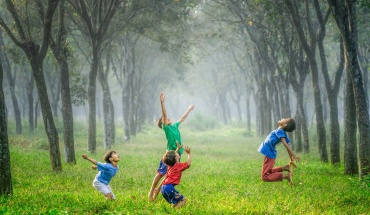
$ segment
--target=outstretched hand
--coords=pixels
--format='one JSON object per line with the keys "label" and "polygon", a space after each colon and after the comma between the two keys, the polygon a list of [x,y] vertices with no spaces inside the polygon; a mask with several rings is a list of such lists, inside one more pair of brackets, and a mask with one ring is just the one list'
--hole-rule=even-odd
{"label": "outstretched hand", "polygon": [[160,101],[163,102],[164,102],[165,98],[165,95],[162,91],[160,94]]}
{"label": "outstretched hand", "polygon": [[185,146],[184,151],[188,154],[192,153],[191,152],[191,148],[189,146]]}
{"label": "outstretched hand", "polygon": [[82,156],[84,159],[88,159],[88,156],[86,154],[82,154]]}
{"label": "outstretched hand", "polygon": [[293,156],[290,161],[290,165],[294,166],[296,169],[297,167],[294,161],[300,162],[298,161],[300,161],[300,157],[296,156]]}
{"label": "outstretched hand", "polygon": [[177,148],[176,151],[177,152],[183,147],[176,141]]}
{"label": "outstretched hand", "polygon": [[193,110],[195,106],[193,103],[192,105],[190,105],[188,109],[191,110]]}

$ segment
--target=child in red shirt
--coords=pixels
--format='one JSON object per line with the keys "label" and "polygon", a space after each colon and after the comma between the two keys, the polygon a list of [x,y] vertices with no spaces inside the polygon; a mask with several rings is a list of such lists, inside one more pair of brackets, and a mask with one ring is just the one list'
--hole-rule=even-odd
{"label": "child in red shirt", "polygon": [[183,206],[186,202],[186,198],[180,193],[174,187],[179,184],[182,176],[182,172],[190,167],[191,163],[191,147],[186,146],[184,150],[188,155],[188,159],[187,162],[179,162],[180,157],[177,151],[171,150],[166,152],[162,159],[163,163],[164,163],[168,166],[168,170],[165,178],[162,183],[161,192],[166,201],[173,205],[175,208],[179,208]]}

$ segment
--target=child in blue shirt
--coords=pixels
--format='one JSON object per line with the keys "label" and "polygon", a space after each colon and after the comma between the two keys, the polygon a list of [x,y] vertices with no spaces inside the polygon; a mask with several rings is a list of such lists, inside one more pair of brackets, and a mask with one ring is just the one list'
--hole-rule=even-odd
{"label": "child in blue shirt", "polygon": [[[293,185],[291,164],[295,166],[294,160],[299,161],[301,157],[297,157],[293,152],[289,144],[290,140],[285,132],[290,132],[294,131],[296,126],[294,118],[283,118],[278,121],[278,128],[272,131],[261,144],[258,150],[261,153],[265,156],[262,168],[261,179],[266,182],[272,182],[281,181],[285,179],[289,181],[290,185]],[[274,167],[277,154],[276,146],[280,143],[283,143],[289,155],[290,159],[290,163],[284,167],[278,166],[279,167]],[[283,174],[283,171],[288,171],[288,174]]]}
{"label": "child in blue shirt", "polygon": [[120,161],[120,159],[118,155],[115,151],[111,150],[106,153],[103,158],[106,162],[107,163],[102,163],[98,162],[95,160],[90,158],[85,154],[82,155],[83,158],[89,161],[94,164],[96,164],[91,168],[95,170],[97,169],[99,172],[97,173],[93,182],[93,187],[99,191],[104,195],[106,199],[110,200],[114,200],[116,199],[114,193],[113,193],[109,184],[111,180],[116,174],[119,168],[120,167],[116,164]]}

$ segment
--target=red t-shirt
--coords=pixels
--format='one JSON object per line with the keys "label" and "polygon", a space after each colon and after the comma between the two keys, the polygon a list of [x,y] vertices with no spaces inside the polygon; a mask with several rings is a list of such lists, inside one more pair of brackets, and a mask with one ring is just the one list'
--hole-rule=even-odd
{"label": "red t-shirt", "polygon": [[182,173],[184,170],[189,168],[187,161],[182,163],[178,162],[174,164],[174,166],[168,168],[168,169],[165,180],[164,179],[163,185],[170,184],[177,185],[179,184],[181,179]]}

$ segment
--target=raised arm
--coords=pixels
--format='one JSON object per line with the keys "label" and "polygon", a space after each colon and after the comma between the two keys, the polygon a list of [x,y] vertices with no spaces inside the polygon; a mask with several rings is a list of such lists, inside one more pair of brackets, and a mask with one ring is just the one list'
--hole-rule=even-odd
{"label": "raised arm", "polygon": [[194,109],[195,105],[193,104],[194,105],[190,105],[184,114],[179,120],[180,123],[182,123],[187,117],[191,110],[192,111]]}
{"label": "raised arm", "polygon": [[176,139],[176,141],[177,149],[174,151],[178,152],[182,147],[178,142]]}
{"label": "raised arm", "polygon": [[96,165],[97,165],[97,161],[91,158],[90,158],[85,154],[83,154],[82,157],[87,160]]}
{"label": "raised arm", "polygon": [[295,165],[294,162],[295,161],[297,161],[297,163],[300,159],[300,157],[296,156],[292,150],[291,148],[286,141],[286,139],[285,138],[281,138],[281,140],[283,144],[287,150],[288,153],[290,157],[290,162],[294,163],[292,164]]}
{"label": "raised arm", "polygon": [[164,104],[165,99],[165,95],[162,91],[160,94],[160,100],[162,112],[163,119],[162,120],[163,124],[166,125],[167,123],[167,115],[166,110]]}
{"label": "raised arm", "polygon": [[187,146],[185,146],[184,151],[188,154],[188,158],[187,162],[189,167],[190,167],[192,162],[191,155],[191,148]]}

